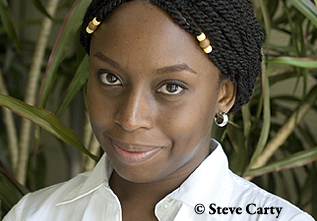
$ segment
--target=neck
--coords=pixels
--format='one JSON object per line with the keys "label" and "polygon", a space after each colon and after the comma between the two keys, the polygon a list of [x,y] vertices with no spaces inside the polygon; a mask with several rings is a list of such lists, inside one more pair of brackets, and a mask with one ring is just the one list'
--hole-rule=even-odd
{"label": "neck", "polygon": [[154,212],[155,205],[162,199],[171,192],[180,186],[183,181],[187,178],[189,174],[185,176],[181,176],[171,179],[166,179],[166,180],[148,183],[135,183],[124,179],[118,174],[114,171],[110,179],[110,185],[115,194],[117,195],[121,204],[123,220],[156,220]]}
{"label": "neck", "polygon": [[169,179],[162,180],[148,183],[137,183],[129,181],[123,178],[118,174],[114,171],[110,179],[110,185],[115,194],[117,195],[121,203],[127,202],[132,203],[141,202],[142,205],[148,205],[152,208],[162,199],[167,195],[180,186],[191,173],[182,174],[176,177]]}

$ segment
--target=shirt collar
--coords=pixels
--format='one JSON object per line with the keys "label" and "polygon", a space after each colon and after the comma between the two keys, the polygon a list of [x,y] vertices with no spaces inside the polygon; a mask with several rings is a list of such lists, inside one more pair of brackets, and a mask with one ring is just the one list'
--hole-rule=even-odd
{"label": "shirt collar", "polygon": [[[208,205],[212,203],[225,206],[227,205],[233,188],[233,183],[230,177],[228,167],[228,162],[225,154],[220,144],[211,138],[210,145],[210,149],[214,150],[201,164],[183,183],[180,187],[163,199],[169,198],[180,201],[194,207],[196,204],[201,203],[205,205]],[[102,186],[103,186],[110,190],[109,184],[109,180],[113,170],[113,168],[106,154],[103,155],[95,167],[93,171],[89,173],[88,178],[80,185],[79,185],[66,195],[57,205],[60,205],[72,202],[85,196],[91,193]]]}
{"label": "shirt collar", "polygon": [[95,167],[92,171],[87,173],[88,174],[89,174],[86,180],[71,191],[66,195],[63,198],[57,205],[60,205],[72,202],[85,196],[89,194],[102,186],[107,187],[105,188],[110,189],[109,184],[109,180],[111,175],[113,171],[113,168],[106,154],[104,153]]}

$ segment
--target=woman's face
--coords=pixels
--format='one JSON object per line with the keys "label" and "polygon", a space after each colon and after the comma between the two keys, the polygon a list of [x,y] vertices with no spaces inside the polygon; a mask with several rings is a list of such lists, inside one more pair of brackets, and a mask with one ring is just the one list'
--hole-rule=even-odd
{"label": "woman's face", "polygon": [[219,82],[219,71],[208,58],[199,45],[198,41],[172,21],[168,15],[158,7],[142,1],[134,1],[124,4],[113,11],[101,24],[92,36],[90,56],[90,68],[87,98],[89,113],[95,135],[108,156],[115,170],[122,178],[134,182],[150,182],[173,178],[190,173],[205,159],[209,152],[209,142],[213,118],[218,110],[228,111],[234,102],[234,87],[231,82],[227,80]]}

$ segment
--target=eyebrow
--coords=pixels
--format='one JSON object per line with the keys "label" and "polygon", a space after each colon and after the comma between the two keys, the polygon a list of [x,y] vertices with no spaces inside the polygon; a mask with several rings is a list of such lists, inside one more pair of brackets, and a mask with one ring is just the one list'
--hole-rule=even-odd
{"label": "eyebrow", "polygon": [[121,68],[118,62],[115,61],[109,58],[100,52],[96,52],[93,56],[94,57],[96,57],[102,61],[106,63],[107,63],[115,68],[120,69],[121,69]]}
{"label": "eyebrow", "polygon": [[[183,71],[187,71],[196,74],[198,74],[186,64],[185,63],[181,63],[183,64],[174,65],[161,68],[156,70],[156,74],[164,74],[176,72]],[[121,69],[120,64],[117,62],[104,55],[104,54],[100,52],[96,52],[93,56],[94,57],[96,57],[102,61],[114,67],[114,68]]]}
{"label": "eyebrow", "polygon": [[188,66],[187,64],[183,63],[181,64],[175,65],[161,68],[157,70],[156,71],[157,74],[163,74],[175,72],[182,71],[186,71],[196,74],[196,72],[189,67]]}

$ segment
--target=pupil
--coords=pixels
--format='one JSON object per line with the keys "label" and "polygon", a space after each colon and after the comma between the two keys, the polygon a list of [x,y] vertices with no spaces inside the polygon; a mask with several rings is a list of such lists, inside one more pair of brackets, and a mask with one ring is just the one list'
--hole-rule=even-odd
{"label": "pupil", "polygon": [[117,77],[111,74],[108,74],[106,77],[107,81],[111,83],[115,83],[117,81]]}
{"label": "pupil", "polygon": [[178,88],[178,86],[174,84],[168,84],[166,87],[167,91],[172,92],[176,92]]}

